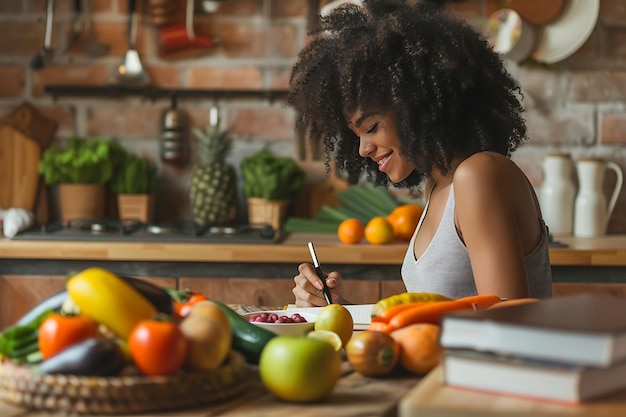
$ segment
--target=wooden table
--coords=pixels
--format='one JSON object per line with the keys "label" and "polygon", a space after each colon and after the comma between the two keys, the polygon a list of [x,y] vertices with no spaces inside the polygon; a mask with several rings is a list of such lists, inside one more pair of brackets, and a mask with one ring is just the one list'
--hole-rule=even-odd
{"label": "wooden table", "polygon": [[[165,416],[198,417],[218,416],[223,417],[288,417],[329,416],[338,417],[377,416],[392,417],[397,416],[397,405],[400,399],[404,395],[421,379],[415,375],[400,374],[382,379],[367,378],[355,373],[346,361],[344,363],[344,372],[339,382],[328,399],[317,404],[299,404],[283,402],[277,399],[264,388],[259,378],[256,369],[252,371],[253,376],[243,394],[227,402],[191,409],[167,411],[169,412],[124,415],[124,417]],[[30,411],[0,402],[0,417],[68,417],[63,413],[51,413],[36,411]]]}
{"label": "wooden table", "polygon": [[[259,376],[257,367],[250,365],[251,376],[243,393],[229,401],[202,407],[156,413],[132,414],[122,417],[166,416],[199,417],[217,416],[224,417],[286,417],[329,416],[346,417],[377,416],[392,417],[397,416],[397,406],[400,399],[420,381],[421,377],[399,370],[384,378],[372,378],[364,377],[354,371],[343,355],[342,375],[329,398],[316,404],[299,404],[280,401],[264,388]],[[38,411],[30,411],[0,402],[0,417],[68,417],[63,413],[53,413]],[[272,310],[278,307],[229,304],[231,308],[240,314],[262,310]]]}
{"label": "wooden table", "polygon": [[517,417],[527,416],[538,417],[617,417],[626,416],[626,389],[604,397],[579,405],[565,405],[544,401],[536,401],[500,395],[489,394],[463,389],[444,386],[442,382],[442,373],[440,368],[436,368],[405,395],[400,401],[398,413],[398,417]]}

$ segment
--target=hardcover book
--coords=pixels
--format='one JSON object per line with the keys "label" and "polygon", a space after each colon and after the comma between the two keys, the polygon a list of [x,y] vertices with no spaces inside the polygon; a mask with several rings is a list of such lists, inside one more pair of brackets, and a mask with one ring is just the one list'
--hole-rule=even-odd
{"label": "hardcover book", "polygon": [[580,403],[626,388],[626,361],[604,368],[589,367],[565,363],[496,355],[484,352],[449,350],[444,353],[442,362],[443,376],[445,384],[456,387],[472,389],[497,394],[565,403]]}
{"label": "hardcover book", "polygon": [[459,349],[466,349],[593,366],[603,367],[626,359],[626,299],[588,294],[583,294],[500,308],[472,311],[460,311],[443,316],[440,343],[444,348]]}

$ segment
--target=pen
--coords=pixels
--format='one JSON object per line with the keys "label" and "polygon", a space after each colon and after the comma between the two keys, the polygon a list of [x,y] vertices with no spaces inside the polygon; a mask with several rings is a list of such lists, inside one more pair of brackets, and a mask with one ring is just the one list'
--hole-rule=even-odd
{"label": "pen", "polygon": [[326,283],[325,278],[317,258],[315,250],[312,242],[308,242],[308,246],[314,265],[316,272],[318,276],[322,282],[323,286],[323,293],[326,300],[328,304],[332,304],[332,300],[331,296],[330,291]]}

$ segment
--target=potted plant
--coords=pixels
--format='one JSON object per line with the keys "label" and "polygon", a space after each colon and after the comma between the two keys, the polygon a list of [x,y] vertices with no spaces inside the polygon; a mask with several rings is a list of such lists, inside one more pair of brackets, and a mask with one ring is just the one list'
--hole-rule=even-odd
{"label": "potted plant", "polygon": [[118,210],[120,219],[135,219],[144,222],[152,221],[153,217],[155,194],[159,184],[157,168],[148,158],[131,154],[125,154],[118,168],[115,172],[110,183],[111,189],[117,196]]}
{"label": "potted plant", "polygon": [[116,141],[100,138],[88,140],[77,137],[68,139],[65,149],[59,146],[52,146],[43,153],[42,158],[38,165],[38,171],[47,185],[59,185],[59,195],[62,223],[74,218],[103,218],[105,210],[105,185],[112,177],[115,168],[123,152],[122,148]]}
{"label": "potted plant", "polygon": [[275,229],[279,229],[283,223],[288,205],[293,197],[304,188],[306,177],[304,170],[290,157],[276,157],[270,150],[264,149],[255,154],[242,160],[241,167],[244,182],[243,187],[243,193],[247,200],[249,222],[253,225],[272,225]]}

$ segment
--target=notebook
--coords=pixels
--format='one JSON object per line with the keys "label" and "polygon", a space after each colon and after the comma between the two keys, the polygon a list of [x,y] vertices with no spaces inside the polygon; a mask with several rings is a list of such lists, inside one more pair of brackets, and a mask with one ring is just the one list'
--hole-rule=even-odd
{"label": "notebook", "polygon": [[[371,322],[371,314],[374,304],[357,304],[353,305],[343,305],[351,314],[354,322],[354,330],[366,330]],[[323,307],[297,307],[291,304],[286,307],[291,312],[302,312],[315,314],[319,314],[319,313]]]}

